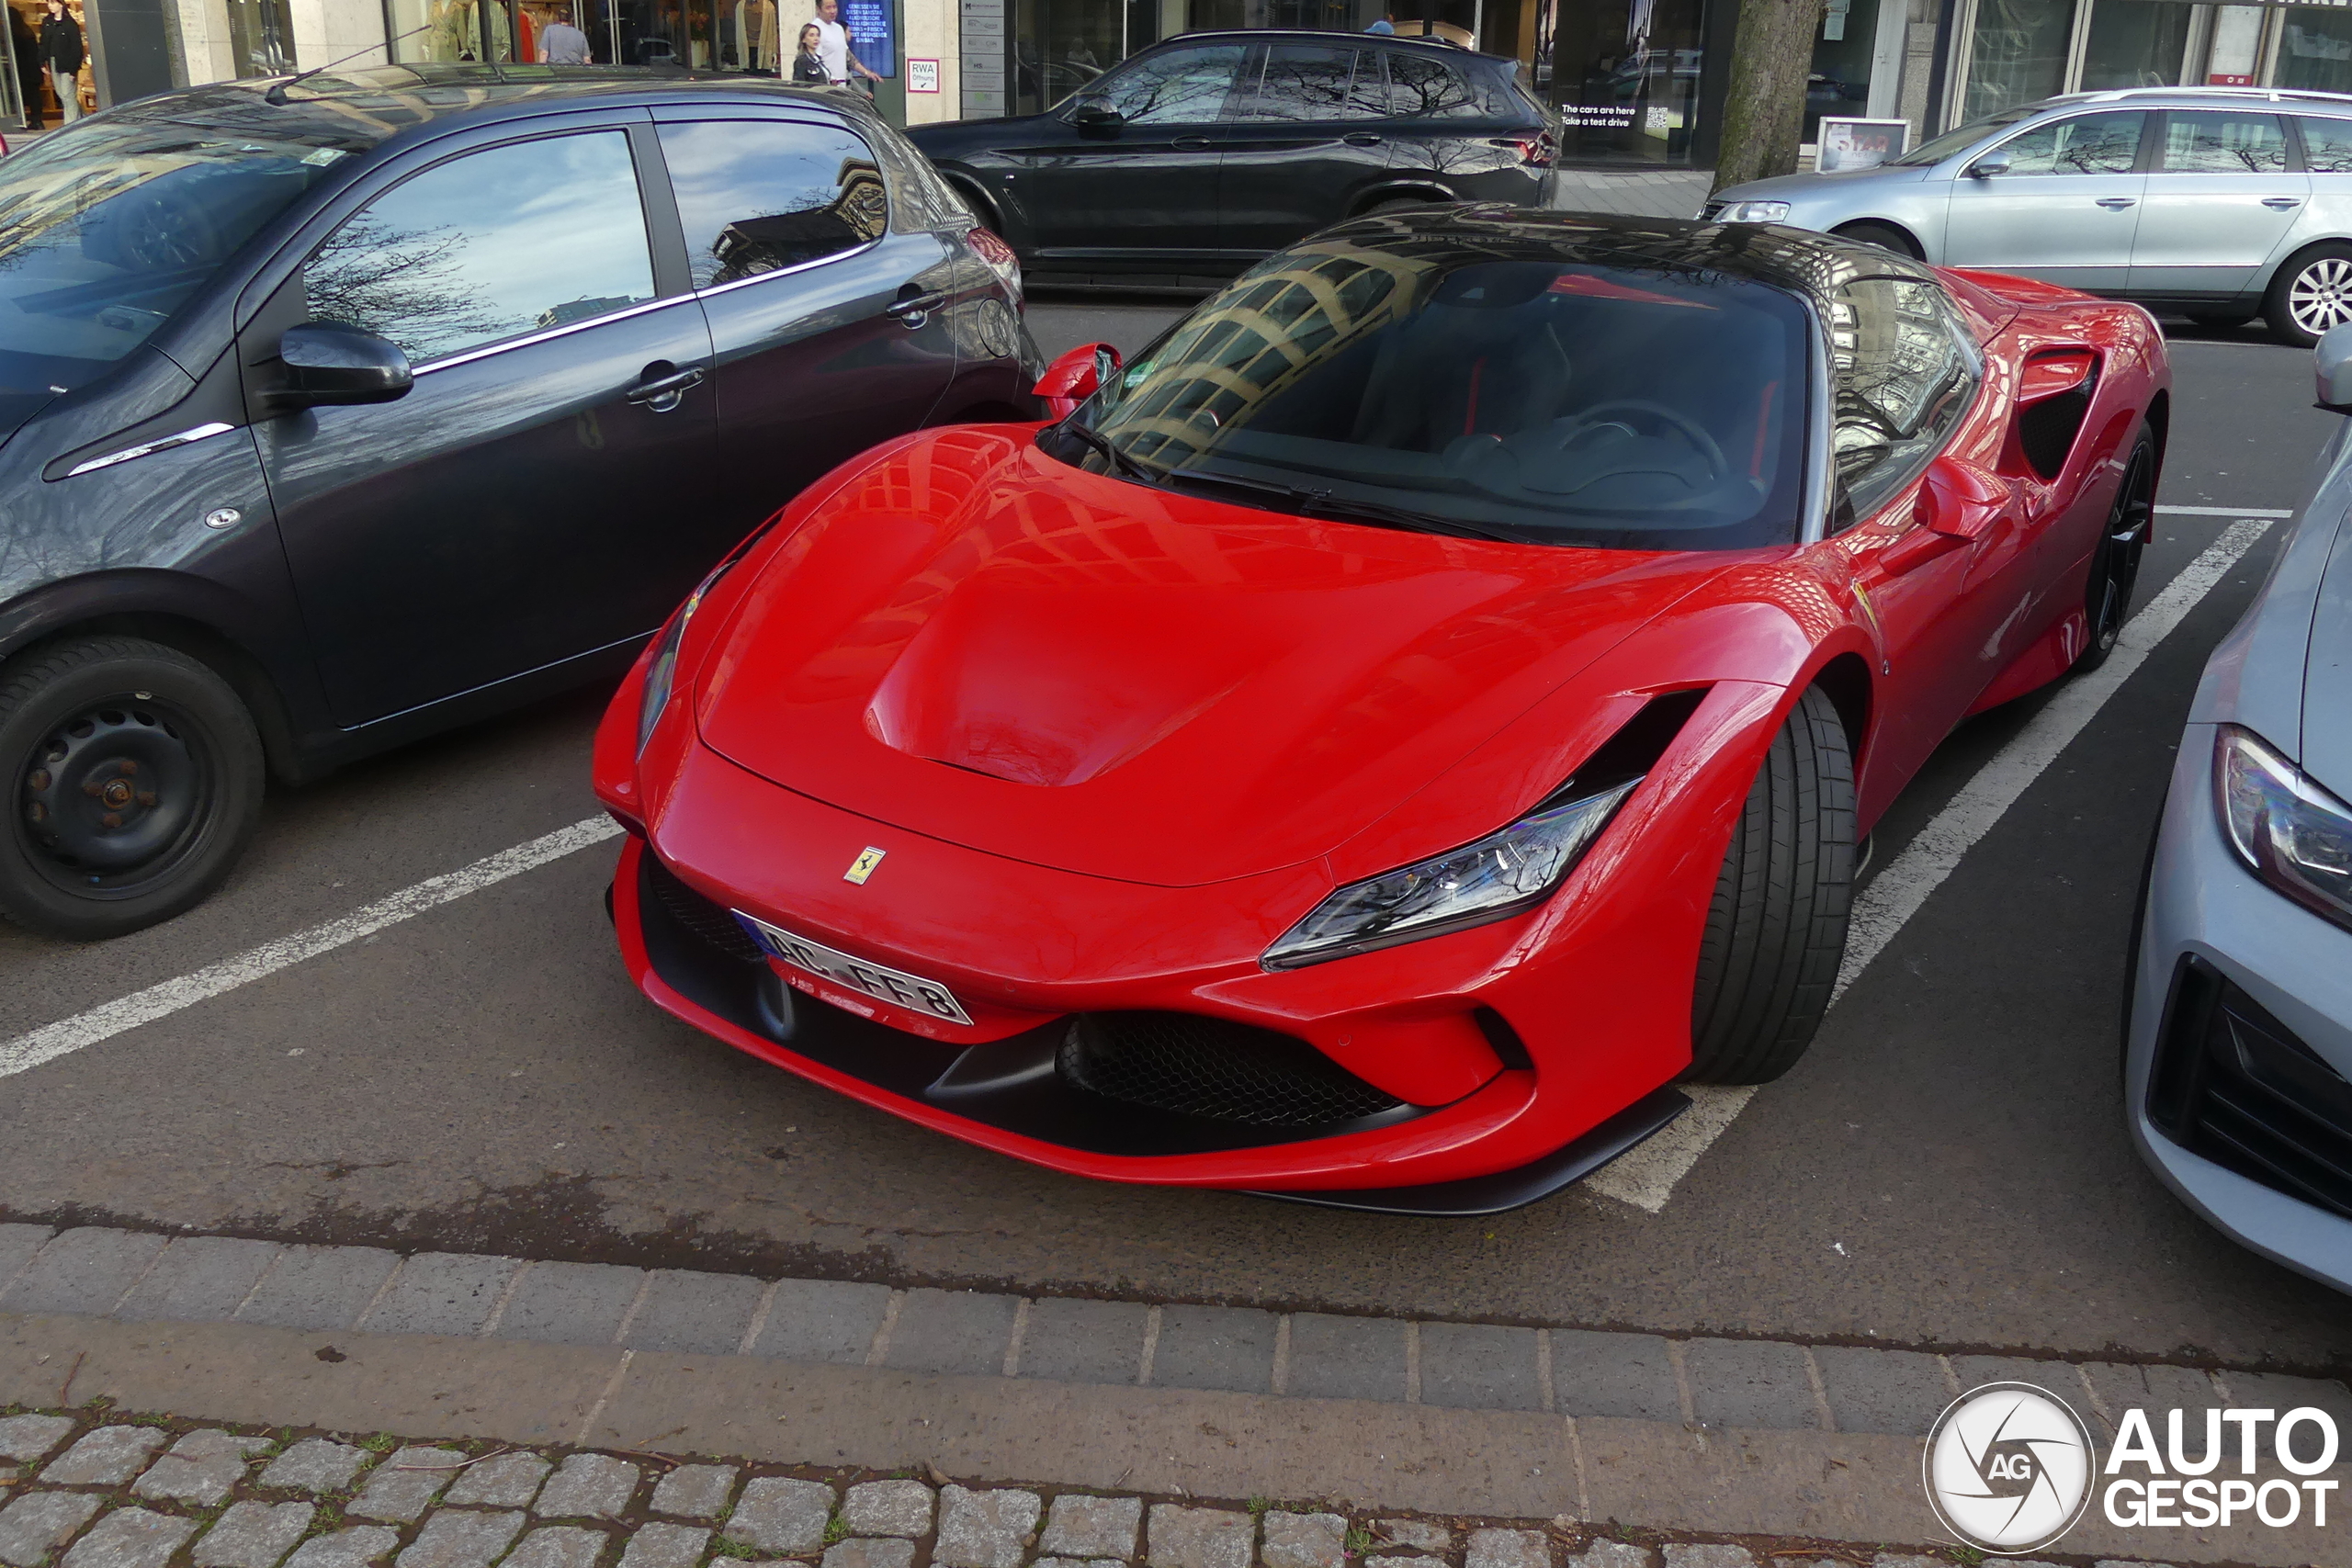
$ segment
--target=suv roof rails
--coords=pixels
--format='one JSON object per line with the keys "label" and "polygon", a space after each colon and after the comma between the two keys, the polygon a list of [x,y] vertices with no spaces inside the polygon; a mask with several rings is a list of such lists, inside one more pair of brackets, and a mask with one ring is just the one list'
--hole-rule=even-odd
{"label": "suv roof rails", "polygon": [[2104,90],[2056,96],[2046,101],[2052,104],[2093,103],[2154,97],[2219,98],[2276,102],[2297,101],[2321,102],[2352,106],[2352,95],[2309,89],[2197,85],[2176,86],[2148,86]]}

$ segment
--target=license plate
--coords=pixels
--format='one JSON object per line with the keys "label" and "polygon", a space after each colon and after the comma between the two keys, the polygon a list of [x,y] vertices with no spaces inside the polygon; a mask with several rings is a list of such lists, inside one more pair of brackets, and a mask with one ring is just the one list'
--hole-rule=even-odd
{"label": "license plate", "polygon": [[792,933],[738,910],[732,912],[765,951],[791,966],[891,1004],[958,1024],[970,1025],[973,1021],[948,987],[934,981],[856,958]]}

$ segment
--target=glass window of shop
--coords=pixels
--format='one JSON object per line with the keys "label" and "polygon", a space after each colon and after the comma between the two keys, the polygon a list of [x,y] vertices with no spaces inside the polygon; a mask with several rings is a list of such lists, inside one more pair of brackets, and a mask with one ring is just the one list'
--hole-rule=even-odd
{"label": "glass window of shop", "polygon": [[2076,91],[2102,91],[2147,86],[2176,85],[2184,82],[2187,58],[2198,6],[2169,0],[2097,0],[2088,21]]}
{"label": "glass window of shop", "polygon": [[226,9],[232,68],[240,77],[286,74],[298,69],[289,12],[286,0],[229,0]]}
{"label": "glass window of shop", "polygon": [[2063,0],[1977,0],[1969,38],[1969,70],[1958,120],[1972,122],[2017,105],[2051,97],[2064,90],[2075,23],[2074,3]]}
{"label": "glass window of shop", "polygon": [[1644,162],[1688,162],[1698,126],[1704,8],[1700,0],[1603,0],[1579,5],[1571,0],[1560,7],[1551,86],[1564,119],[1564,155],[1572,159],[1627,159]]}
{"label": "glass window of shop", "polygon": [[2284,88],[2352,93],[2352,10],[2314,7],[2289,8],[2283,26],[2278,54],[2275,85]]}
{"label": "glass window of shop", "polygon": [[1465,32],[1477,15],[1476,0],[1012,0],[1010,9],[1008,64],[1012,115],[1044,113],[1129,56],[1160,41],[1187,32],[1235,29],[1299,28],[1359,33],[1390,10],[1399,14],[1398,31],[1412,31],[1421,24],[1400,19],[1408,6],[1448,22],[1458,13]]}
{"label": "glass window of shop", "polygon": [[[593,61],[599,64],[673,65],[698,70],[741,71],[775,75],[788,65],[789,46],[776,0],[386,0],[387,23],[395,62],[539,62],[545,30],[557,21],[569,21],[587,35]],[[795,3],[790,13],[796,27],[803,6]]]}

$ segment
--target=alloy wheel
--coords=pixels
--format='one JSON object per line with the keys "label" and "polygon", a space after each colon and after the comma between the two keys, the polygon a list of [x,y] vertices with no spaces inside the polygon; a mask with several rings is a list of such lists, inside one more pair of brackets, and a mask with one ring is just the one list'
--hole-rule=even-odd
{"label": "alloy wheel", "polygon": [[2288,311],[2297,326],[2314,337],[2352,320],[2352,260],[2330,254],[2313,259],[2294,278],[2288,294]]}
{"label": "alloy wheel", "polygon": [[2117,495],[2094,566],[2094,579],[2090,588],[2092,646],[2102,654],[2115,647],[2127,614],[2143,554],[2150,534],[2154,512],[2154,455],[2144,445],[2135,448]]}

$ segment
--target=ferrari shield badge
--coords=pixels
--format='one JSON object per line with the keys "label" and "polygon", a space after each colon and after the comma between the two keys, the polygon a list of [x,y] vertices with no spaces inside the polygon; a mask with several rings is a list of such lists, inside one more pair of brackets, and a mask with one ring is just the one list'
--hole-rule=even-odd
{"label": "ferrari shield badge", "polygon": [[886,854],[885,850],[868,846],[859,853],[844,874],[843,879],[851,884],[864,886]]}

